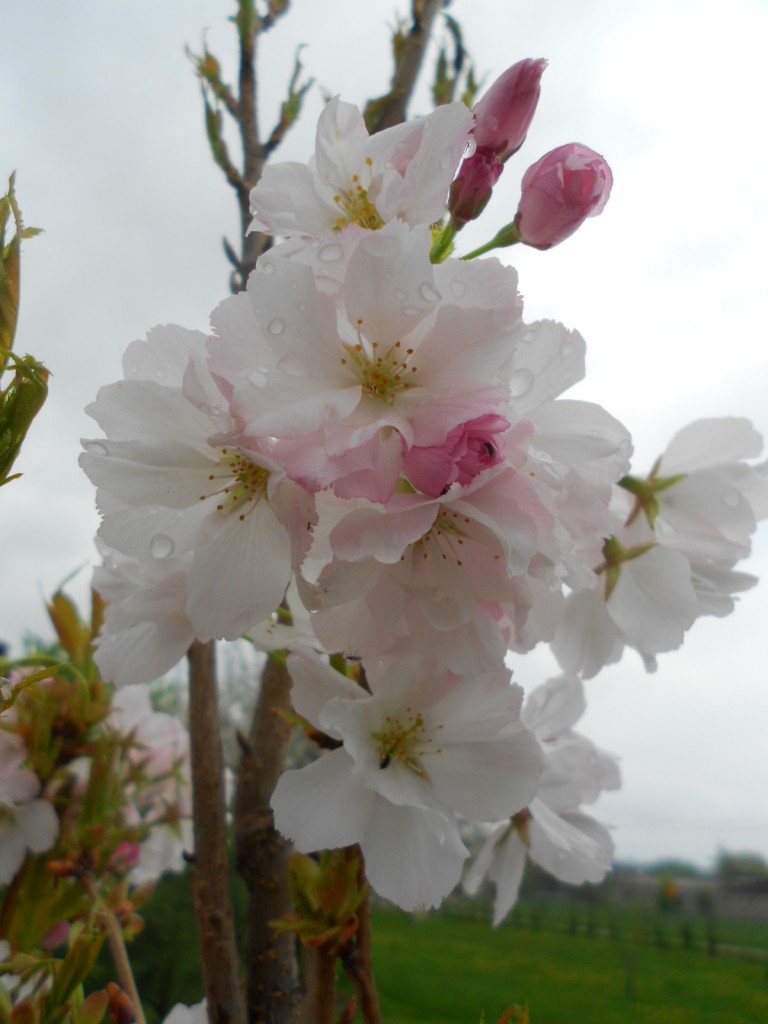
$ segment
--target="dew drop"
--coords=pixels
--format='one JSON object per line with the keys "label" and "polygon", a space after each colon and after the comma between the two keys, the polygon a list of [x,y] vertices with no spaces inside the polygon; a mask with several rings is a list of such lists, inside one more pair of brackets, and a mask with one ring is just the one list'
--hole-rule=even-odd
{"label": "dew drop", "polygon": [[264,273],[269,274],[273,274],[275,270],[274,264],[268,261],[264,261],[260,263],[260,268]]}
{"label": "dew drop", "polygon": [[129,366],[129,374],[136,376],[140,373],[141,368],[138,363],[134,363]]}
{"label": "dew drop", "polygon": [[407,298],[407,294],[402,288],[397,288],[394,293],[396,300],[402,301]]}
{"label": "dew drop", "polygon": [[424,300],[430,302],[437,302],[441,297],[440,295],[430,283],[424,281],[419,288],[419,293]]}
{"label": "dew drop", "polygon": [[285,329],[285,321],[281,318],[276,318],[268,322],[267,329],[270,334],[277,336],[281,335]]}
{"label": "dew drop", "polygon": [[86,451],[96,455],[107,456],[109,453],[107,448],[103,443],[96,441],[86,441],[83,446]]}
{"label": "dew drop", "polygon": [[318,257],[321,262],[330,263],[339,261],[343,255],[343,250],[341,246],[335,243],[331,243],[323,246],[318,253]]}
{"label": "dew drop", "polygon": [[454,296],[458,299],[462,298],[466,293],[466,286],[464,282],[459,280],[453,280],[450,285],[451,290]]}
{"label": "dew drop", "polygon": [[168,557],[174,552],[174,541],[167,534],[157,533],[150,539],[149,550],[152,557],[159,559]]}
{"label": "dew drop", "polygon": [[531,342],[535,340],[536,336],[536,332],[532,330],[525,331],[524,340],[526,342]]}
{"label": "dew drop", "polygon": [[470,137],[467,142],[464,152],[463,157],[464,159],[468,159],[472,157],[476,152],[477,146],[476,142],[474,138]]}
{"label": "dew drop", "polygon": [[509,384],[509,389],[510,393],[513,398],[520,398],[527,394],[530,390],[534,380],[534,376],[530,370],[524,368],[514,372],[511,377]]}

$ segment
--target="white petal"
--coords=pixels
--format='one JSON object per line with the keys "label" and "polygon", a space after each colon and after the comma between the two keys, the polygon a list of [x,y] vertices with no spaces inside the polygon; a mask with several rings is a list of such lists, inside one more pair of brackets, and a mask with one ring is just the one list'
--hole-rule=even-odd
{"label": "white petal", "polygon": [[354,764],[346,751],[341,749],[325,754],[304,768],[285,772],[279,779],[271,800],[276,828],[294,843],[299,852],[309,852],[352,845],[361,841],[369,822],[375,798],[372,792],[364,788],[353,771]]}

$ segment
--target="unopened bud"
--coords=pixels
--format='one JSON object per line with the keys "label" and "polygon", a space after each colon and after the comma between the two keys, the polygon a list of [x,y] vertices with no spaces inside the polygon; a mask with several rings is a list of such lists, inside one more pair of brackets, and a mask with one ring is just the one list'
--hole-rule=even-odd
{"label": "unopened bud", "polygon": [[474,108],[475,126],[473,136],[478,149],[482,148],[493,152],[502,163],[520,148],[525,138],[536,109],[540,93],[540,79],[547,64],[546,60],[528,58],[517,63],[508,69],[496,80]]}
{"label": "unopened bud", "polygon": [[450,188],[448,206],[453,227],[458,231],[468,222],[477,218],[484,208],[490,198],[492,190],[503,170],[503,164],[491,150],[478,148],[472,156],[464,160],[459,173]]}
{"label": "unopened bud", "polygon": [[547,249],[569,237],[589,217],[595,216],[601,212],[608,200],[612,185],[612,173],[604,158],[587,147],[574,143],[558,147],[545,155],[528,169],[522,179],[522,194],[515,221],[523,243],[541,249]]}

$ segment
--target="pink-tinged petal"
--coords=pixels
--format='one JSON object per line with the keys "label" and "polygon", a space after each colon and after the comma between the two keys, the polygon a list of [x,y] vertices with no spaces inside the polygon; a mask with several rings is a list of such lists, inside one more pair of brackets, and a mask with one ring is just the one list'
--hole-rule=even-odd
{"label": "pink-tinged petal", "polygon": [[315,175],[307,165],[294,162],[283,162],[278,164],[267,164],[259,182],[250,194],[250,208],[254,216],[248,231],[261,230],[271,234],[290,236],[299,232],[318,234],[334,225],[334,207],[321,201],[317,192]]}
{"label": "pink-tinged petal", "polygon": [[281,603],[291,576],[291,554],[289,533],[278,521],[268,504],[262,500],[241,521],[236,513],[222,513],[208,540],[195,551],[189,575],[189,598],[186,611],[199,640],[220,639],[235,640],[242,636],[248,628],[268,617]]}
{"label": "pink-tinged petal", "polygon": [[[343,387],[315,387],[309,378],[296,380],[288,377],[277,376],[263,388],[250,390],[237,396],[236,407],[238,414],[246,420],[248,434],[252,436],[267,435],[286,439],[301,438],[302,448],[312,447],[306,436],[320,430],[325,421],[343,419],[351,415],[360,403],[361,389],[358,383],[353,382]],[[311,459],[314,454],[310,451],[306,456]]]}
{"label": "pink-tinged petal", "polygon": [[377,198],[377,205],[385,220],[396,216],[409,223],[430,224],[441,219],[444,212],[447,192],[467,143],[472,125],[472,116],[463,103],[456,102],[439,107],[427,117],[385,131],[373,136],[369,143],[369,153],[379,160],[391,161],[394,170],[399,171],[400,179],[394,174],[387,175]]}
{"label": "pink-tinged petal", "polygon": [[164,387],[180,388],[188,359],[192,352],[204,352],[207,338],[203,333],[175,325],[159,325],[149,331],[146,340],[135,341],[127,348],[122,361],[124,375],[127,380],[152,381]]}
{"label": "pink-tinged petal", "polygon": [[363,787],[353,770],[353,762],[345,750],[340,749],[323,755],[303,769],[287,771],[280,777],[270,802],[274,811],[276,828],[293,843],[301,853],[347,846],[361,842],[369,826],[376,798],[374,794]]}
{"label": "pink-tinged petal", "polygon": [[763,445],[761,436],[746,418],[724,417],[698,420],[681,429],[671,440],[661,460],[659,475],[666,476],[687,473],[725,463],[756,457],[761,453]]}
{"label": "pink-tinged petal", "polygon": [[391,564],[398,562],[406,547],[418,540],[429,531],[439,510],[437,504],[423,504],[407,511],[391,514],[375,509],[358,509],[346,516],[331,532],[331,545],[337,558],[347,561],[358,561],[362,559],[373,558],[380,562]]}
{"label": "pink-tinged petal", "polygon": [[295,711],[317,728],[321,728],[320,715],[327,703],[334,698],[341,698],[354,701],[366,696],[365,690],[331,667],[317,655],[306,652],[291,653],[287,660],[287,667],[293,683],[291,691],[291,700]]}
{"label": "pink-tinged petal", "polygon": [[455,823],[438,812],[393,805],[378,796],[361,846],[365,857],[368,880],[378,894],[407,911],[437,907],[460,881],[462,868],[468,853],[461,840]]}
{"label": "pink-tinged petal", "polygon": [[368,135],[364,120],[358,108],[336,96],[328,102],[321,113],[316,130],[315,153],[315,162],[318,175],[323,182],[334,188],[351,187],[354,177],[365,165],[365,157]]}
{"label": "pink-tinged petal", "polygon": [[393,345],[407,337],[422,320],[432,312],[440,298],[434,287],[434,276],[429,257],[431,235],[427,226],[410,229],[404,224],[396,221],[362,239],[350,258],[345,277],[344,292],[347,315],[350,323],[359,325],[361,333],[371,344],[376,343],[382,355]]}

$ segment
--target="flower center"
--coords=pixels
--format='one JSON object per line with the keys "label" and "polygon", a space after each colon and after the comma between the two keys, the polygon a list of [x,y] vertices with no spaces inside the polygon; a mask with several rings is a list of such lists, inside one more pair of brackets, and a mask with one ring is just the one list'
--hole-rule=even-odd
{"label": "flower center", "polygon": [[[407,707],[403,716],[386,716],[383,729],[371,734],[379,750],[379,766],[383,771],[395,760],[423,779],[427,778],[428,774],[421,761],[424,754],[441,753],[440,749],[429,746],[435,742],[431,736],[427,736],[423,716]],[[438,729],[444,728],[439,724]]]}
{"label": "flower center", "polygon": [[[377,230],[384,226],[384,222],[369,197],[367,190],[361,183],[358,175],[353,175],[351,189],[341,191],[334,196],[334,202],[339,209],[341,213],[333,229],[339,232],[343,231],[349,223],[355,223],[368,230]],[[369,157],[366,162],[370,168],[372,162]]]}
{"label": "flower center", "polygon": [[[270,475],[269,471],[258,465],[240,451],[222,447],[220,451],[218,470],[208,476],[209,481],[221,481],[223,485],[212,493],[220,498],[215,510],[228,514],[237,513],[240,520],[244,520],[251,504],[259,501],[266,496],[267,486]],[[212,495],[200,495],[201,501]]]}
{"label": "flower center", "polygon": [[359,341],[354,345],[342,344],[344,354],[340,360],[342,365],[355,367],[363,392],[368,396],[384,403],[389,406],[393,406],[399,393],[415,385],[414,381],[408,378],[417,372],[417,367],[410,362],[414,352],[413,348],[403,348],[402,342],[398,340],[386,352],[382,352],[379,342],[370,342],[362,336],[361,329],[363,321],[358,319],[356,326]]}
{"label": "flower center", "polygon": [[452,560],[459,566],[463,565],[463,555],[462,546],[466,537],[463,527],[470,523],[470,519],[456,512],[442,507],[429,531],[414,544],[414,553],[419,552],[422,559],[438,556],[444,560]]}

